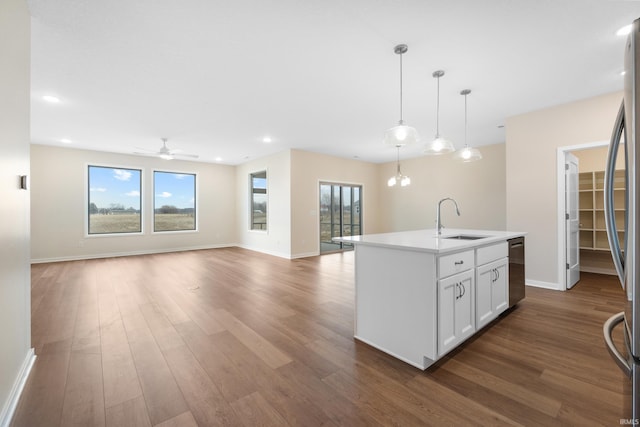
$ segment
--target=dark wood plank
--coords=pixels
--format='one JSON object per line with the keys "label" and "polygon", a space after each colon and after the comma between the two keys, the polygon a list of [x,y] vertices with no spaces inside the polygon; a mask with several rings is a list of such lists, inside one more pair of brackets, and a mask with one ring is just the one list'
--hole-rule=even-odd
{"label": "dark wood plank", "polygon": [[289,260],[236,248],[221,249],[32,265],[32,341],[38,357],[11,424],[16,427],[75,425],[99,426],[286,425],[333,426],[384,425],[515,425],[538,426],[585,425],[619,425],[622,414],[622,390],[625,379],[605,350],[601,326],[609,316],[623,309],[624,297],[615,277],[584,273],[578,285],[566,293],[528,287],[526,299],[424,373],[353,338],[353,252]]}

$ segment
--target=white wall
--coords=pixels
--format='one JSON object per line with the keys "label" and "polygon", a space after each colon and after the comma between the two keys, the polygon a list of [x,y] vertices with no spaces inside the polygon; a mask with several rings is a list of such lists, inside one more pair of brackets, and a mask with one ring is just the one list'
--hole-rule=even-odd
{"label": "white wall", "polygon": [[558,289],[564,288],[559,282],[558,259],[557,193],[557,179],[556,166],[557,148],[609,140],[623,93],[617,92],[508,118],[506,124],[507,229],[527,231],[526,248],[527,283]]}
{"label": "white wall", "polygon": [[[235,245],[237,241],[235,230],[236,183],[235,168],[231,166],[177,160],[165,161],[158,158],[38,145],[31,146],[32,189],[31,227],[32,231],[32,260],[38,262],[146,253],[230,246]],[[143,219],[144,235],[124,235],[86,236],[85,217],[87,208],[86,193],[86,169],[89,164],[143,169]],[[197,232],[174,232],[152,233],[152,174],[154,169],[197,174]]]}
{"label": "white wall", "polygon": [[[236,167],[236,210],[235,215],[237,219],[236,227],[239,245],[245,248],[270,254],[281,257],[290,258],[291,252],[291,152],[287,150],[274,155],[247,162]],[[268,194],[267,221],[267,231],[250,230],[250,185],[249,174],[267,170],[267,190]]]}
{"label": "white wall", "polygon": [[2,150],[0,157],[0,192],[2,199],[0,206],[0,235],[2,239],[0,252],[0,427],[8,424],[21,390],[20,383],[25,379],[33,359],[30,338],[30,327],[29,202],[29,192],[19,188],[19,175],[29,175],[30,53],[30,17],[26,0],[3,0],[0,4],[0,55],[2,62],[0,69],[0,146]]}
{"label": "white wall", "polygon": [[378,185],[380,189],[380,222],[382,232],[398,231],[431,228],[435,227],[437,201],[446,197],[455,198],[462,214],[459,218],[455,213],[455,207],[449,201],[442,204],[442,223],[448,228],[460,228],[506,230],[505,143],[480,147],[483,157],[480,161],[467,163],[456,162],[452,155],[432,156],[423,156],[401,161],[401,172],[411,178],[411,185],[407,187],[387,187],[387,180],[396,173],[396,162],[388,163],[380,166]]}

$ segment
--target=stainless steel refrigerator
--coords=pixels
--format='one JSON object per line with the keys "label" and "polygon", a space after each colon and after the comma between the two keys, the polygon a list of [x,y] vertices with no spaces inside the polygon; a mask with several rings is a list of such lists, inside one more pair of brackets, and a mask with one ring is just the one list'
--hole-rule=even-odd
{"label": "stainless steel refrigerator", "polygon": [[[610,354],[629,379],[625,385],[624,418],[631,420],[631,424],[636,425],[640,422],[640,279],[640,251],[638,245],[640,241],[640,198],[637,193],[640,188],[640,145],[640,135],[638,127],[640,123],[640,18],[634,22],[625,47],[624,62],[625,71],[624,82],[624,98],[618,114],[612,135],[605,173],[605,220],[608,238],[616,271],[626,295],[625,310],[613,316],[606,321],[603,328],[605,341]],[[618,221],[624,219],[624,233],[619,234],[616,222],[614,192],[614,171],[618,153],[623,153],[625,158],[625,189],[626,187],[624,218],[618,217]],[[623,327],[624,345],[618,344],[622,349],[617,348],[612,337],[613,330],[620,323]]]}

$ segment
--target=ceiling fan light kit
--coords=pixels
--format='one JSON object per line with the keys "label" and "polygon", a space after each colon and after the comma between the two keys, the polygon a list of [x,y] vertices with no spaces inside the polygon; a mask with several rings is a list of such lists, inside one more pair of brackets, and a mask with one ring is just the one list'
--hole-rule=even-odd
{"label": "ceiling fan light kit", "polygon": [[137,148],[144,151],[140,152],[134,152],[134,154],[148,156],[156,157],[160,158],[164,160],[172,160],[181,157],[185,158],[196,159],[200,156],[195,154],[182,153],[181,150],[171,149],[167,148],[167,138],[161,138],[163,144],[161,148],[157,151],[152,151],[142,148]]}

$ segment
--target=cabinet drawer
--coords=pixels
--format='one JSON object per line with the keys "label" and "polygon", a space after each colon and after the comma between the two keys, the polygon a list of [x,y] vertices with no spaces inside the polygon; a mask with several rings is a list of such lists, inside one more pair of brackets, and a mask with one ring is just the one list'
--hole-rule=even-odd
{"label": "cabinet drawer", "polygon": [[439,257],[438,260],[438,278],[444,278],[453,274],[470,269],[474,267],[474,250],[469,250]]}
{"label": "cabinet drawer", "polygon": [[508,256],[508,243],[505,241],[499,243],[477,249],[477,255],[476,264],[479,266]]}

